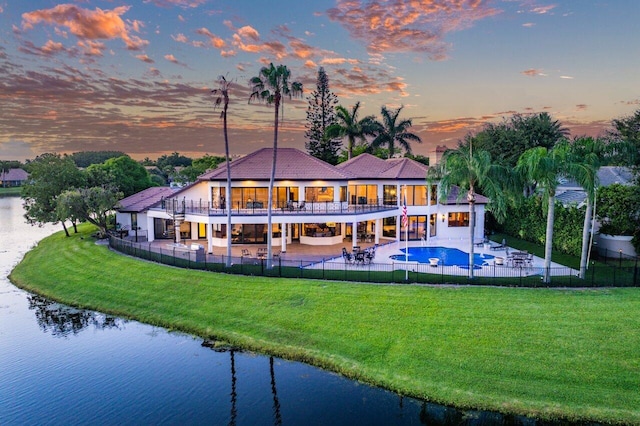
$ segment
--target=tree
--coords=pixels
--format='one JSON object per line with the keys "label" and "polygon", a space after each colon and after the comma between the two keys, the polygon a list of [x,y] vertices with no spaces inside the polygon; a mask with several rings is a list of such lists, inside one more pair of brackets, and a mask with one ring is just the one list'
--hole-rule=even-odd
{"label": "tree", "polygon": [[267,251],[268,267],[271,268],[272,250],[272,219],[273,197],[273,189],[275,177],[277,157],[277,148],[280,106],[282,106],[284,114],[283,96],[291,98],[292,96],[301,97],[303,89],[302,84],[298,82],[290,82],[290,71],[285,65],[279,65],[275,67],[272,62],[268,67],[261,68],[259,75],[250,79],[251,91],[249,102],[253,100],[263,101],[268,105],[274,104],[274,135],[272,165],[268,193],[268,200]]}
{"label": "tree", "polygon": [[547,221],[545,237],[545,254],[543,283],[550,283],[550,273],[552,246],[556,191],[559,184],[559,178],[567,176],[572,177],[577,176],[575,160],[570,154],[570,147],[567,140],[561,140],[553,148],[539,147],[531,148],[523,153],[516,166],[516,171],[523,181],[531,183],[542,190],[543,203],[547,208]]}
{"label": "tree", "polygon": [[329,90],[329,81],[327,76],[323,67],[320,67],[318,72],[316,90],[308,97],[307,120],[305,136],[308,140],[305,145],[309,154],[333,165],[337,164],[338,158],[338,151],[342,143],[334,137],[329,137],[327,133],[327,128],[337,123],[335,107],[338,102],[337,96]]}
{"label": "tree", "polygon": [[84,151],[80,152],[76,152],[70,155],[70,156],[78,168],[86,168],[92,164],[102,164],[107,160],[111,158],[117,158],[126,155],[124,152],[118,151]]}
{"label": "tree", "polygon": [[567,136],[569,132],[557,120],[553,120],[547,112],[537,114],[527,115],[515,114],[509,119],[497,124],[489,123],[477,134],[474,140],[477,148],[487,150],[494,160],[511,167],[515,167],[520,156],[528,149],[539,146],[551,149],[557,141]]}
{"label": "tree", "polygon": [[26,212],[24,216],[29,224],[36,225],[42,225],[46,223],[54,223],[61,222],[66,235],[70,236],[64,222],[65,217],[60,217],[56,209],[56,199],[65,190],[82,187],[85,182],[83,174],[75,165],[72,159],[68,157],[62,157],[57,154],[47,153],[39,156],[29,163],[30,178],[22,187],[23,204]]}
{"label": "tree", "polygon": [[101,187],[91,187],[64,191],[56,200],[56,207],[59,217],[72,217],[82,221],[90,222],[99,228],[99,235],[102,239],[106,235],[107,231],[109,213],[113,210],[117,203],[122,197],[122,193],[118,192],[115,188]]}
{"label": "tree", "polygon": [[421,138],[415,134],[408,131],[412,124],[412,119],[407,119],[398,121],[398,117],[403,108],[403,105],[394,111],[388,110],[384,105],[381,110],[382,122],[378,122],[375,126],[375,132],[376,136],[371,143],[372,147],[376,147],[387,146],[389,151],[388,158],[394,156],[396,143],[408,153],[412,153],[409,141],[422,142]]}
{"label": "tree", "polygon": [[[508,190],[512,180],[508,169],[498,164],[493,163],[490,155],[486,150],[473,149],[473,138],[469,137],[466,145],[460,144],[457,149],[445,151],[441,163],[440,198],[445,200],[453,184],[459,187],[459,197],[466,191],[466,198],[469,205],[469,278],[474,278],[474,240],[476,216],[475,212],[476,192],[478,187],[482,187],[485,193],[490,199],[491,211],[498,220],[503,220],[506,214],[507,198],[504,193]],[[428,176],[428,182],[434,178]],[[434,173],[434,177],[440,174]]]}
{"label": "tree", "polygon": [[101,164],[95,164],[88,167],[87,171],[89,186],[106,186],[113,185],[126,197],[153,186],[149,174],[145,168],[139,163],[127,156],[122,156],[117,158],[111,158]]}
{"label": "tree", "polygon": [[616,152],[620,154],[622,164],[627,164],[633,167],[637,178],[640,182],[640,108],[630,116],[612,120],[613,129],[610,132],[609,136],[616,141],[622,141],[626,142],[625,148],[621,149]]}
{"label": "tree", "polygon": [[338,137],[342,138],[346,137],[348,142],[347,147],[347,160],[352,158],[357,139],[366,143],[366,136],[371,136],[374,134],[375,120],[374,116],[367,116],[358,121],[358,112],[360,105],[359,101],[353,106],[351,111],[347,110],[344,106],[336,106],[336,114],[337,122],[326,129],[327,137],[332,138]]}
{"label": "tree", "polygon": [[590,231],[593,218],[593,210],[598,182],[598,171],[601,165],[601,160],[606,149],[606,145],[602,140],[589,137],[583,137],[575,139],[571,145],[571,153],[574,158],[570,161],[578,165],[575,175],[576,180],[586,192],[586,205],[583,225],[581,255],[580,261],[579,274],[579,278],[585,278],[587,266],[587,261],[590,244]]}
{"label": "tree", "polygon": [[226,236],[227,238],[227,247],[226,266],[231,267],[231,258],[232,254],[231,247],[232,240],[231,233],[232,226],[231,215],[231,178],[229,145],[227,125],[227,116],[229,100],[228,91],[229,91],[230,83],[222,74],[218,79],[219,88],[212,91],[213,94],[217,96],[214,108],[215,108],[222,104],[221,118],[223,119],[223,131],[225,143],[225,158],[227,178],[225,196],[225,207],[227,218]]}

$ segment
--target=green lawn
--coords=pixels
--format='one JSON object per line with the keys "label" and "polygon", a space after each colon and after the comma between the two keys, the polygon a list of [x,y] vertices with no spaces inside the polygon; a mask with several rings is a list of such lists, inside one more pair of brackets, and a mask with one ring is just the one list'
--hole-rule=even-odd
{"label": "green lawn", "polygon": [[616,423],[640,423],[640,289],[572,290],[387,285],[239,276],[173,268],[126,257],[94,244],[89,227],[82,226],[82,233],[66,239],[61,232],[42,241],[12,272],[10,279],[19,286],[78,307],[89,308],[226,342],[246,348],[315,364],[342,374],[409,395],[443,403],[548,418],[585,419]]}
{"label": "green lawn", "polygon": [[21,187],[11,187],[3,188],[5,187],[0,187],[0,196],[20,196],[21,194]]}

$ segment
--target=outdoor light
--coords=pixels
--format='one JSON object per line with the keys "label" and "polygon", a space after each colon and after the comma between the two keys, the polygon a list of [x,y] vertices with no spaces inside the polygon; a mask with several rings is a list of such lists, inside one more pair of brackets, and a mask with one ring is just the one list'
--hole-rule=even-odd
{"label": "outdoor light", "polygon": [[443,223],[445,222],[445,214],[442,214],[441,218]]}

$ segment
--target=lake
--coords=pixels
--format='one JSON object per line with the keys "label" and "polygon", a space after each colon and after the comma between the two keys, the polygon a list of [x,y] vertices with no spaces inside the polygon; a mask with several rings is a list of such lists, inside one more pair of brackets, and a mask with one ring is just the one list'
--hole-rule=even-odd
{"label": "lake", "polygon": [[0,293],[0,425],[137,424],[316,425],[407,425],[430,424],[499,425],[535,425],[540,423],[528,418],[480,411],[462,411],[405,397],[360,383],[301,363],[234,350],[214,350],[201,339],[179,333],[170,333],[163,329],[94,312],[72,308],[20,290],[9,282],[7,275],[28,250],[41,239],[63,228],[59,225],[39,228],[26,224],[20,198],[0,196]]}

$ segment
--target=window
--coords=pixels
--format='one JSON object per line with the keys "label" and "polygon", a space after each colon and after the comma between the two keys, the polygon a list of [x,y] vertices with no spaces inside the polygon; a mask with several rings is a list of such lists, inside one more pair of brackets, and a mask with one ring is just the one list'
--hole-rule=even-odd
{"label": "window", "polygon": [[448,215],[448,227],[469,227],[469,212],[450,212]]}
{"label": "window", "polygon": [[334,187],[330,186],[323,186],[321,187],[305,187],[305,200],[311,202],[334,202]]}
{"label": "window", "polygon": [[407,205],[427,205],[427,185],[406,185],[401,187],[401,196],[406,197],[406,201]]}
{"label": "window", "polygon": [[377,185],[349,185],[349,192],[351,200],[351,204],[365,205],[366,204],[376,204],[378,195],[377,194]]}
{"label": "window", "polygon": [[386,205],[397,205],[397,189],[396,185],[384,185],[383,190],[383,204]]}

